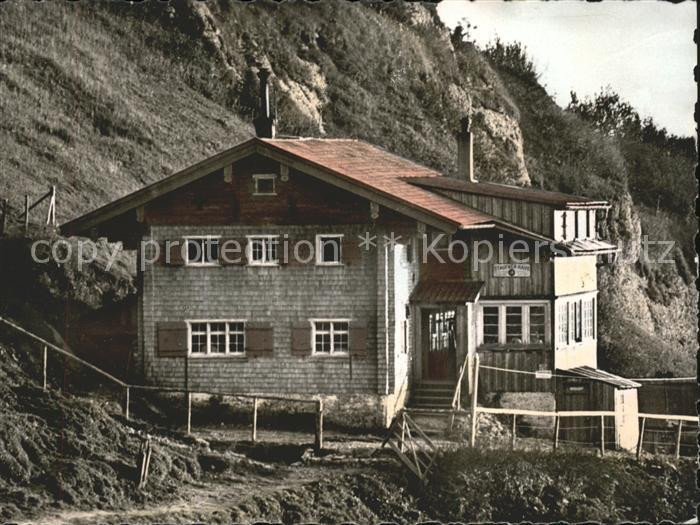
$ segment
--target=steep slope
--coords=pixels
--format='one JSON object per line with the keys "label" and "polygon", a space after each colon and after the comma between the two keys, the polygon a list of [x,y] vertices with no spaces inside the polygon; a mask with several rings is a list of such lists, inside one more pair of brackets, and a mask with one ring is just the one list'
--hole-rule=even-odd
{"label": "steep slope", "polygon": [[[628,167],[620,147],[574,115],[557,107],[533,74],[524,76],[495,57],[451,36],[430,7],[414,3],[305,2],[207,3],[191,1],[166,3],[48,3],[38,6],[17,1],[0,3],[0,139],[0,194],[17,210],[25,192],[38,197],[50,183],[58,186],[58,217],[62,222],[251,136],[256,86],[254,68],[263,63],[272,69],[281,134],[357,137],[446,172],[453,170],[457,150],[453,134],[460,116],[470,110],[477,114],[475,165],[480,179],[533,185],[612,199],[615,205],[606,223],[611,236],[625,248],[625,255],[635,255],[641,236],[637,209],[627,190]],[[651,278],[637,265],[629,262],[601,271],[601,303],[610,305],[601,314],[603,361],[621,373],[688,373],[694,351],[694,291],[678,269],[665,270],[665,279]],[[608,357],[641,351],[628,345],[618,328],[627,322],[639,328],[639,343],[655,334],[666,340],[675,358],[654,369],[633,369]]]}

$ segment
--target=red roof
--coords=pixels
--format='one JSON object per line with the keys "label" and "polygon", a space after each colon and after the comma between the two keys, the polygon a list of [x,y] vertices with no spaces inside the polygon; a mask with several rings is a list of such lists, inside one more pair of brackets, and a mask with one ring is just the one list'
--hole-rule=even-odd
{"label": "red roof", "polygon": [[424,211],[452,222],[459,228],[493,223],[496,219],[492,216],[465,206],[448,198],[407,182],[413,177],[430,178],[442,177],[440,173],[361,141],[346,139],[261,139],[264,143],[297,157],[318,167],[377,191],[411,206],[420,208]]}
{"label": "red roof", "polygon": [[555,206],[580,206],[584,205],[604,207],[608,204],[603,201],[595,201],[585,197],[538,189],[521,187],[487,182],[474,182],[445,177],[436,178],[432,177],[420,177],[412,178],[410,182],[419,186],[424,187],[503,198],[539,203]]}

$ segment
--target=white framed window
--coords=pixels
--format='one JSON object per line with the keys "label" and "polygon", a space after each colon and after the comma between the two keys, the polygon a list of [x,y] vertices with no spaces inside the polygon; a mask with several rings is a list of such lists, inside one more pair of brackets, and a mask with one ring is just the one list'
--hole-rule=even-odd
{"label": "white framed window", "polygon": [[486,345],[542,345],[547,343],[549,339],[549,331],[548,302],[509,302],[500,304],[492,303],[481,304],[480,313],[480,343]]}
{"label": "white framed window", "polygon": [[339,319],[311,319],[312,327],[312,342],[313,354],[323,355],[342,354],[347,354],[349,351],[349,320]]}
{"label": "white framed window", "polygon": [[253,195],[259,196],[272,195],[276,195],[276,174],[269,174],[253,174],[254,188]]}
{"label": "white framed window", "polygon": [[342,244],[343,234],[320,234],[316,236],[316,265],[342,265]]}
{"label": "white framed window", "polygon": [[257,235],[253,236],[247,236],[248,241],[247,246],[247,256],[250,265],[267,266],[275,266],[279,264],[278,250],[279,242],[279,235]]}
{"label": "white framed window", "polygon": [[189,266],[214,266],[219,264],[219,252],[220,236],[185,236],[186,254],[185,264]]}
{"label": "white framed window", "polygon": [[245,320],[191,320],[186,323],[188,327],[188,354],[192,356],[198,356],[245,355]]}

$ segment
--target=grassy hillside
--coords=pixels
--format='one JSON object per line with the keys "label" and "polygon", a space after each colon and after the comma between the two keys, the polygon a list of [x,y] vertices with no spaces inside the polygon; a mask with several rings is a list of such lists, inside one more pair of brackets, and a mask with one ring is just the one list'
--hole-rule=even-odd
{"label": "grassy hillside", "polygon": [[[52,3],[35,4],[13,1],[0,3],[0,194],[18,209],[26,192],[38,197],[51,184],[58,185],[58,217],[62,222],[250,137],[256,85],[252,69],[262,63],[272,68],[281,134],[359,137],[446,172],[453,170],[457,150],[453,135],[459,117],[471,109],[477,115],[475,163],[479,179],[526,184],[608,198],[615,204],[607,223],[609,234],[628,254],[636,255],[643,230],[656,221],[640,220],[639,211],[646,203],[629,194],[630,176],[640,169],[656,169],[653,153],[631,169],[628,151],[579,115],[556,106],[518,54],[496,49],[486,52],[451,36],[429,7],[405,3],[297,2],[228,3],[223,1],[128,4]],[[691,288],[687,225],[671,213],[663,232],[686,243],[674,256],[677,264],[660,269],[627,263],[601,271],[602,304],[600,333],[619,334],[620,321],[634,322],[640,331],[639,342],[654,335],[667,341],[675,358],[642,373],[688,373],[694,358],[694,292]],[[620,373],[632,373],[623,362],[606,359],[619,353],[654,352],[653,346],[631,347],[623,335],[605,338],[602,359]]]}

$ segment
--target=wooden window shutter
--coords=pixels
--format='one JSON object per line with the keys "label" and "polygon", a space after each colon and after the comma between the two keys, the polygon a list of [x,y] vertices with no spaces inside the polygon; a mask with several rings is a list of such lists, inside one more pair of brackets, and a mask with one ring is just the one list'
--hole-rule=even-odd
{"label": "wooden window shutter", "polygon": [[343,236],[341,255],[341,262],[347,265],[360,264],[362,257],[362,250],[364,249],[359,246],[360,240],[355,234],[347,234]]}
{"label": "wooden window shutter", "polygon": [[311,333],[311,327],[309,322],[300,322],[294,324],[291,331],[292,337],[292,343],[291,354],[297,356],[306,356],[312,354]]}
{"label": "wooden window shutter", "polygon": [[246,324],[245,333],[245,343],[247,356],[256,357],[272,356],[273,352],[273,329],[271,324],[266,322],[252,322]]}
{"label": "wooden window shutter", "polygon": [[156,353],[157,357],[186,357],[188,350],[188,340],[187,342],[188,332],[186,322],[157,322],[157,344]]}
{"label": "wooden window shutter", "polygon": [[367,347],[367,335],[368,331],[366,322],[362,321],[352,321],[350,324],[350,333],[349,335],[350,339],[349,343],[350,349],[350,353],[353,358],[366,358],[368,354]]}
{"label": "wooden window shutter", "polygon": [[[246,252],[247,240],[246,238],[221,238],[219,262],[222,266],[243,266],[247,264]],[[235,245],[233,241],[237,241],[240,249],[239,251],[234,250]],[[224,257],[224,247],[228,247],[226,258]]]}
{"label": "wooden window shutter", "polygon": [[183,246],[185,242],[184,239],[172,239],[174,240],[164,241],[160,244],[160,249],[159,262],[164,265],[171,266],[182,266],[186,263],[183,257]]}

